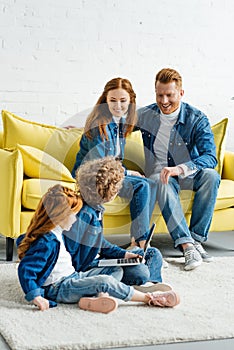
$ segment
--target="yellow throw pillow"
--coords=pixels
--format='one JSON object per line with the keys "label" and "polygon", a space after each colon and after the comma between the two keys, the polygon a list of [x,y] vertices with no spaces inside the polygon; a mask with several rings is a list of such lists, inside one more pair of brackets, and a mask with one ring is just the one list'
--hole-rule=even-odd
{"label": "yellow throw pillow", "polygon": [[225,148],[225,142],[226,130],[228,122],[228,118],[225,118],[216,124],[211,127],[212,131],[214,135],[214,140],[216,147],[216,155],[218,162],[217,166],[215,168],[220,175],[222,174],[223,165]]}
{"label": "yellow throw pillow", "polygon": [[61,162],[71,171],[75,163],[76,155],[79,149],[79,142],[84,129],[80,128],[65,129],[30,121],[17,116],[7,111],[2,111],[3,128],[4,132],[3,137],[3,148],[16,149],[17,144],[21,144],[35,147],[46,152]]}
{"label": "yellow throw pillow", "polygon": [[60,162],[56,159],[50,155],[34,147],[23,145],[17,145],[17,149],[21,152],[23,160],[24,168],[24,172],[28,177],[33,178],[39,178],[48,179],[71,182],[76,182],[71,175],[70,171]]}

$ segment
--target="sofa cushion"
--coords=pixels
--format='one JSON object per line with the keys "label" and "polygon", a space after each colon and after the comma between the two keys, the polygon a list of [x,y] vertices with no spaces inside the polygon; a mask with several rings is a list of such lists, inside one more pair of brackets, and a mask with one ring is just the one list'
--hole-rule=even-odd
{"label": "sofa cushion", "polygon": [[44,151],[52,156],[61,162],[71,171],[74,165],[77,152],[79,148],[79,143],[83,130],[82,128],[65,129],[30,121],[17,116],[7,111],[2,111],[3,129],[4,129],[3,140],[3,147],[9,149],[15,149],[19,143],[20,144],[35,147]]}
{"label": "sofa cushion", "polygon": [[75,179],[71,175],[70,171],[63,164],[53,157],[45,152],[42,151],[37,148],[29,146],[23,145],[17,145],[17,147],[20,151],[22,155],[24,167],[24,174],[31,178],[42,178],[46,179],[59,180],[71,182],[75,182]]}
{"label": "sofa cushion", "polygon": [[222,173],[224,157],[225,148],[226,130],[228,122],[228,118],[225,118],[216,124],[211,127],[212,131],[214,135],[214,140],[216,147],[216,155],[218,163],[215,169],[216,169],[219,174],[221,175]]}
{"label": "sofa cushion", "polygon": [[47,191],[50,187],[52,187],[58,183],[64,186],[68,187],[72,189],[75,189],[75,183],[69,182],[60,181],[45,179],[37,179],[33,178],[35,179],[27,179],[23,181],[22,198],[22,205],[23,207],[28,209],[35,210],[36,209],[41,198]]}

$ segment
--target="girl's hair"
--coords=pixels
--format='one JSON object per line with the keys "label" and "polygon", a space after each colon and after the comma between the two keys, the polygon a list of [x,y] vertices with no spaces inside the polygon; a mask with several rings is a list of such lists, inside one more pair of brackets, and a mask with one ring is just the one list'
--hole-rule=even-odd
{"label": "girl's hair", "polygon": [[88,138],[92,139],[91,130],[92,128],[97,127],[102,138],[108,140],[108,136],[106,130],[106,125],[111,121],[112,117],[107,104],[107,95],[109,91],[121,88],[128,92],[130,99],[130,103],[128,109],[128,113],[126,119],[126,124],[124,132],[124,137],[131,133],[133,129],[137,119],[136,112],[136,95],[129,80],[122,78],[118,77],[108,81],[104,88],[104,90],[102,94],[99,98],[95,106],[92,111],[89,115],[86,121],[84,132]]}
{"label": "girl's hair", "polygon": [[93,206],[107,202],[113,199],[115,195],[120,191],[124,177],[124,169],[122,165],[121,161],[117,160],[114,157],[110,156],[85,162],[79,167],[76,173],[76,178],[81,195],[85,202]]}
{"label": "girl's hair", "polygon": [[82,198],[77,193],[70,189],[66,187],[62,186],[58,184],[49,189],[44,195],[41,199],[28,227],[25,236],[21,242],[18,248],[18,253],[19,259],[22,259],[27,251],[31,245],[38,237],[43,235],[51,230],[58,225],[68,216],[73,212],[78,212],[81,208],[83,204]]}
{"label": "girl's hair", "polygon": [[157,73],[155,81],[155,88],[158,81],[161,83],[167,84],[168,83],[175,82],[177,88],[181,89],[182,87],[182,78],[180,74],[175,70],[170,68],[164,68]]}

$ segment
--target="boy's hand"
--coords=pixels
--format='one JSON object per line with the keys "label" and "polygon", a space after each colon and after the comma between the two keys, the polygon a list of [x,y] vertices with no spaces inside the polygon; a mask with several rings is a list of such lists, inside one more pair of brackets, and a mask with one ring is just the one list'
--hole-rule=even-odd
{"label": "boy's hand", "polygon": [[33,303],[42,311],[49,309],[49,301],[41,296],[37,296],[37,297],[33,299]]}
{"label": "boy's hand", "polygon": [[133,258],[142,258],[142,256],[141,255],[129,252],[126,252],[124,257],[128,259]]}

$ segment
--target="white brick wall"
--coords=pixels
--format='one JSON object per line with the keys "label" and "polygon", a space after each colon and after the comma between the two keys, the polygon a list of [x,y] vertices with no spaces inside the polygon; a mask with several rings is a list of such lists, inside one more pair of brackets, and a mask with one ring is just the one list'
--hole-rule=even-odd
{"label": "white brick wall", "polygon": [[58,125],[66,124],[73,115],[79,114],[79,123],[83,124],[88,109],[93,106],[107,81],[115,76],[122,76],[130,79],[137,94],[138,105],[146,105],[154,101],[154,78],[157,70],[168,66],[178,69],[184,78],[185,95],[184,100],[203,110],[209,117],[212,125],[223,117],[229,117],[229,126],[227,148],[234,150],[233,126],[234,106],[233,70],[234,60],[233,38],[234,28],[234,5],[233,0],[85,0],[0,0],[0,107],[32,120]]}

